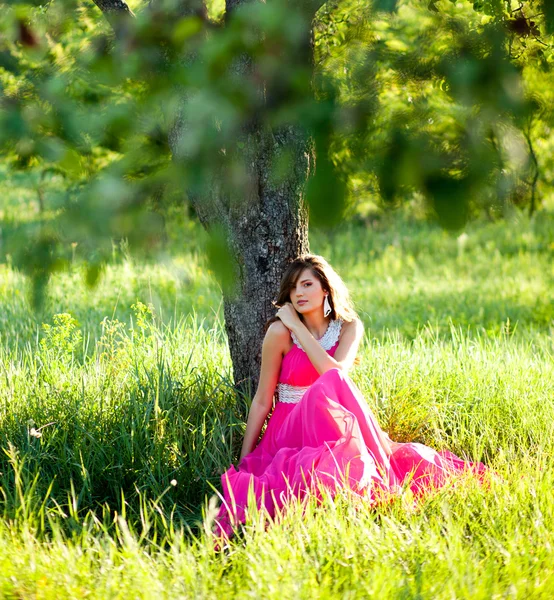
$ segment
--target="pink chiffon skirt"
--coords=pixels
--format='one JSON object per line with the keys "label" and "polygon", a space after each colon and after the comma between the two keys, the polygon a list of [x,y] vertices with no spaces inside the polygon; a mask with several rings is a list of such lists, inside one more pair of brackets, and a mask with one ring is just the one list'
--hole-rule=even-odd
{"label": "pink chiffon skirt", "polygon": [[410,489],[417,497],[426,491],[443,486],[452,477],[469,470],[482,480],[488,469],[481,463],[466,462],[446,450],[438,451],[419,443],[394,444],[393,454],[388,456],[380,440],[377,424],[360,391],[346,373],[339,369],[331,369],[318,378],[297,404],[277,402],[261,441],[251,453],[244,457],[237,470],[232,465],[222,476],[222,502],[216,521],[216,533],[230,538],[234,525],[244,522],[249,493],[254,494],[258,508],[264,507],[272,517],[292,497],[302,498],[309,494],[320,497],[321,486],[334,493],[340,488],[347,488],[356,494],[368,497],[376,504],[399,493],[404,487]]}

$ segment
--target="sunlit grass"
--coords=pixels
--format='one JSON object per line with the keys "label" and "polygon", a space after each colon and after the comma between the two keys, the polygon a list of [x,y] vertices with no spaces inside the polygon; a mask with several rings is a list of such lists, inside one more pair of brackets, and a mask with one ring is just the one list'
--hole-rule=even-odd
{"label": "sunlit grass", "polygon": [[[243,597],[284,598],[551,598],[554,593],[554,466],[554,322],[554,218],[544,212],[535,219],[471,225],[461,237],[405,218],[371,225],[351,225],[329,233],[311,232],[312,250],[326,256],[346,280],[366,327],[359,364],[350,374],[392,438],[448,449],[470,460],[484,460],[499,476],[483,488],[470,479],[432,494],[415,508],[402,500],[379,510],[346,495],[303,507],[293,505],[269,528],[255,512],[224,553],[214,554],[212,541],[205,533],[214,512],[206,506],[221,473],[238,457],[248,402],[232,389],[232,370],[224,328],[221,292],[203,254],[204,234],[197,226],[182,219],[170,224],[169,243],[163,256],[139,261],[118,245],[95,288],[87,287],[77,259],[68,271],[53,275],[41,314],[31,310],[26,279],[6,262],[0,270],[0,598],[138,597],[199,598]],[[22,219],[36,219],[36,207],[23,203]],[[16,201],[3,206],[17,220]]]}

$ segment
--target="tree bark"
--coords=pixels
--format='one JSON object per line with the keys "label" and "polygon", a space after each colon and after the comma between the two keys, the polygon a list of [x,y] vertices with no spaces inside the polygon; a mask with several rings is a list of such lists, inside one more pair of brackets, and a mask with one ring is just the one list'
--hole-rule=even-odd
{"label": "tree bark", "polygon": [[531,187],[531,199],[529,209],[529,216],[532,217],[536,209],[536,194],[537,186],[540,175],[540,168],[533,144],[532,139],[532,122],[530,122],[524,134],[527,142],[534,168],[534,172]]}
{"label": "tree bark", "polygon": [[124,33],[126,21],[130,18],[134,17],[134,14],[124,0],[92,0],[103,13],[106,19],[110,24],[114,31],[116,37],[120,37]]}
{"label": "tree bark", "polygon": [[129,16],[134,15],[126,3],[122,0],[93,0],[98,7],[104,14],[108,20],[111,15],[116,14],[128,14]]}
{"label": "tree bark", "polygon": [[[250,175],[257,185],[250,190],[249,197],[228,212],[221,212],[217,218],[219,223],[224,223],[228,240],[237,266],[237,285],[234,294],[224,294],[224,314],[236,388],[251,396],[257,388],[261,363],[261,350],[265,322],[276,313],[272,303],[276,298],[284,268],[295,256],[309,251],[308,236],[308,214],[303,202],[302,190],[310,168],[311,159],[309,143],[300,132],[291,127],[278,132],[258,131],[252,134],[248,154],[252,168]],[[283,150],[293,155],[293,165],[285,180],[276,185],[272,184],[270,174],[275,160]],[[194,204],[202,224],[209,230],[213,224],[213,214],[205,210],[201,200],[197,198]],[[216,188],[213,195],[218,201]]]}
{"label": "tree bark", "polygon": [[[236,286],[232,292],[223,293],[225,323],[233,369],[235,386],[241,392],[252,396],[257,387],[261,362],[261,350],[265,323],[277,311],[271,302],[276,299],[282,274],[287,264],[298,255],[309,251],[308,236],[308,214],[303,199],[303,188],[313,164],[312,145],[303,132],[292,126],[277,131],[264,129],[262,125],[257,125],[242,137],[241,159],[247,173],[245,183],[231,195],[222,181],[224,173],[213,181],[206,193],[189,193],[189,198],[203,227],[209,232],[217,226],[222,226],[236,267],[235,272]],[[291,167],[284,178],[277,183],[271,178],[275,163],[285,151],[291,159]],[[170,144],[174,157],[179,157],[179,143],[187,128],[186,119],[181,119],[175,126],[170,137]],[[233,149],[226,149],[231,161]]]}
{"label": "tree bark", "polygon": [[[298,255],[309,251],[308,236],[308,213],[303,198],[303,187],[314,164],[313,145],[304,131],[294,125],[271,131],[262,123],[250,122],[244,129],[243,134],[234,148],[225,148],[225,154],[230,160],[239,158],[246,174],[244,186],[230,194],[222,179],[227,175],[223,172],[205,189],[189,191],[188,196],[204,228],[209,231],[217,225],[223,226],[236,268],[236,286],[232,293],[224,293],[224,315],[235,384],[238,390],[249,395],[253,394],[257,387],[261,362],[261,350],[265,323],[276,311],[271,302],[276,299],[282,274],[287,264]],[[186,110],[188,91],[182,89],[182,110],[170,130],[169,141],[174,160],[186,160],[180,143],[188,129]],[[275,163],[286,152],[291,165],[285,177],[276,182],[272,179]],[[126,12],[122,0],[94,0],[108,18],[112,11]],[[253,74],[250,58],[242,55],[233,67],[245,78]],[[181,15],[198,14],[202,1],[192,0],[181,5]],[[226,22],[232,13],[245,0],[226,0]],[[183,59],[185,63],[191,63],[198,59],[193,52]],[[259,93],[265,96],[266,90],[261,83]]]}
{"label": "tree bark", "polygon": [[[255,393],[258,384],[265,322],[277,311],[272,303],[276,298],[284,268],[295,256],[309,251],[308,236],[308,214],[303,199],[303,188],[313,164],[312,144],[303,131],[293,126],[272,131],[255,120],[246,125],[234,148],[224,148],[230,163],[239,156],[246,175],[244,185],[231,193],[223,182],[225,171],[212,182],[207,193],[189,191],[188,198],[194,207],[200,221],[208,232],[217,225],[223,227],[236,269],[236,286],[233,292],[223,293],[225,323],[233,369],[235,387],[241,392],[250,396]],[[174,157],[179,161],[180,141],[188,129],[186,110],[187,91],[183,90],[183,110],[170,135],[170,146]],[[275,163],[284,152],[291,158],[291,166],[285,178],[276,183],[272,178]],[[249,78],[252,74],[252,65],[249,56],[240,56],[232,67],[242,77]],[[243,0],[226,0],[226,23],[234,10]],[[185,60],[192,63],[197,57],[191,54]],[[265,87],[261,83],[259,93],[265,95]],[[193,2],[190,11],[198,11]]]}

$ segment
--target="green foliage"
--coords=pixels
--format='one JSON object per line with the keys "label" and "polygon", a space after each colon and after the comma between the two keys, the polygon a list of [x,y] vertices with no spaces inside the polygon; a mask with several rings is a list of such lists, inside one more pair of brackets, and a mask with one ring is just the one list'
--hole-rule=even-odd
{"label": "green foliage", "polygon": [[504,0],[477,0],[473,2],[473,7],[475,11],[500,18],[506,16],[507,8],[510,6],[511,2]]}
{"label": "green foliage", "polygon": [[[343,116],[349,127],[339,138],[336,155],[344,171],[350,174],[352,203],[369,196],[377,206],[390,207],[406,201],[415,192],[426,197],[437,218],[444,226],[457,229],[484,209],[493,218],[506,214],[510,205],[527,206],[534,211],[550,187],[551,173],[548,153],[537,153],[537,146],[550,137],[550,102],[538,100],[550,91],[552,40],[538,29],[540,13],[534,3],[520,3],[516,9],[505,2],[485,3],[481,6],[464,3],[431,3],[403,2],[392,16],[378,15],[377,20],[364,5],[357,15],[349,15],[341,43],[320,45],[321,65],[340,90],[340,104],[351,111]],[[342,2],[336,13],[345,10]]]}
{"label": "green foliage", "polygon": [[71,356],[78,348],[82,340],[82,333],[77,329],[78,323],[69,313],[62,313],[53,316],[54,325],[46,324],[41,325],[45,336],[41,340],[41,346],[44,351],[52,350],[60,356],[67,355]]}
{"label": "green foliage", "polygon": [[328,257],[348,283],[366,331],[360,351],[361,364],[350,374],[391,438],[450,449],[468,459],[483,459],[501,476],[483,488],[470,478],[436,492],[416,505],[408,495],[379,510],[347,494],[291,506],[267,528],[264,514],[251,509],[246,525],[223,554],[215,554],[209,533],[216,507],[211,499],[222,471],[238,457],[249,399],[237,396],[230,383],[231,365],[222,321],[215,309],[222,298],[202,251],[204,231],[195,224],[183,240],[181,225],[172,232],[171,260],[155,265],[115,254],[97,288],[87,291],[79,266],[53,275],[46,309],[52,312],[41,320],[22,302],[23,277],[7,265],[0,269],[0,594],[6,597],[106,598],[111,596],[197,598],[236,597],[375,597],[485,598],[507,596],[550,597],[554,584],[551,571],[554,544],[553,451],[554,272],[552,266],[554,219],[544,211],[530,220],[517,215],[506,223],[476,222],[457,238],[433,224],[405,219],[349,224],[330,232],[311,231],[311,247]]}
{"label": "green foliage", "polygon": [[[329,226],[368,200],[383,210],[420,195],[442,225],[456,229],[485,210],[492,219],[507,214],[511,203],[535,211],[551,188],[554,172],[548,148],[554,123],[550,96],[553,60],[550,3],[533,0],[516,4],[505,0],[477,2],[363,2],[352,0],[323,4],[313,18],[311,3],[272,2],[247,4],[223,20],[222,5],[210,4],[208,18],[180,13],[179,3],[170,1],[135,7],[136,16],[116,24],[117,36],[98,10],[80,0],[55,4],[10,3],[0,26],[3,42],[0,57],[0,148],[11,166],[64,177],[65,195],[47,225],[16,230],[1,251],[34,280],[37,306],[51,272],[66,268],[76,255],[91,264],[86,280],[93,285],[111,253],[113,239],[127,239],[131,251],[157,252],[163,238],[164,214],[175,205],[216,194],[232,205],[249,197],[253,182],[249,164],[266,143],[249,133],[254,130],[274,133],[294,126],[312,138],[318,158],[305,192],[313,225]],[[268,164],[268,181],[283,183],[293,169],[284,146]],[[232,272],[224,264],[217,272]],[[186,132],[178,130],[184,118]]]}
{"label": "green foliage", "polygon": [[554,34],[554,6],[547,0],[542,0],[541,7],[544,12],[544,17],[545,21],[546,29],[549,34]]}
{"label": "green foliage", "polygon": [[233,259],[233,255],[225,232],[221,226],[215,226],[210,232],[209,238],[206,247],[207,256],[210,267],[215,274],[225,294],[231,297],[236,293],[235,284],[237,280],[237,265]]}

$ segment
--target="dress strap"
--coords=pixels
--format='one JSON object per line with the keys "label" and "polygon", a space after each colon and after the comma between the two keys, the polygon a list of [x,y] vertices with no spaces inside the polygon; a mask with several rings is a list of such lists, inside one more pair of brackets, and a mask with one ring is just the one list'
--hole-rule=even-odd
{"label": "dress strap", "polygon": [[[318,341],[321,346],[326,350],[329,350],[335,345],[339,338],[343,322],[342,319],[336,319],[329,322],[327,329],[325,333]],[[297,347],[304,351],[298,339],[295,334],[291,331],[291,336],[294,343]]]}

